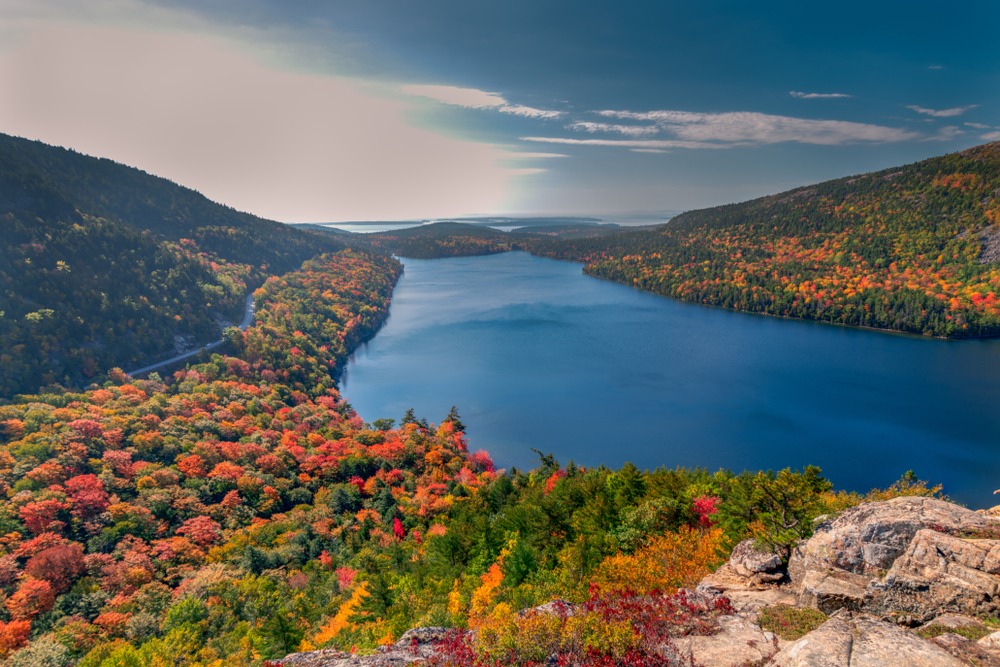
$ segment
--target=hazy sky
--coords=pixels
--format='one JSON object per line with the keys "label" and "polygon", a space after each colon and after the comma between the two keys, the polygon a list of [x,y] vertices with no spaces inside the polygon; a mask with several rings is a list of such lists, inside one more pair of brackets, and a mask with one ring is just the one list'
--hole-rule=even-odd
{"label": "hazy sky", "polygon": [[197,189],[216,201],[282,221],[391,219],[501,213],[603,213],[686,209],[740,200],[824,179],[878,169],[1000,139],[1000,1],[968,0],[953,7],[936,2],[784,2],[633,0],[208,0],[169,2],[150,0],[0,0],[0,130],[124,162]]}

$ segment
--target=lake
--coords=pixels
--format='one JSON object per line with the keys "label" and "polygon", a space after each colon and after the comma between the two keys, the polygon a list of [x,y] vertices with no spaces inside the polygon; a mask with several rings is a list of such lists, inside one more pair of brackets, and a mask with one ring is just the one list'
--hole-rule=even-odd
{"label": "lake", "polygon": [[579,264],[539,258],[518,252],[480,257],[404,261],[405,271],[396,288],[388,321],[374,339],[351,355],[341,384],[343,394],[365,420],[400,417],[412,406],[418,416],[437,423],[456,405],[467,428],[471,449],[487,449],[499,467],[533,468],[538,459],[532,448],[581,465],[618,467],[629,460],[641,468],[685,466],[755,470],[818,465],[837,488],[862,491],[888,485],[911,468],[923,479],[944,484],[947,495],[976,507],[994,505],[993,489],[1000,488],[1000,340],[944,341],[738,313],[683,303],[584,275]]}

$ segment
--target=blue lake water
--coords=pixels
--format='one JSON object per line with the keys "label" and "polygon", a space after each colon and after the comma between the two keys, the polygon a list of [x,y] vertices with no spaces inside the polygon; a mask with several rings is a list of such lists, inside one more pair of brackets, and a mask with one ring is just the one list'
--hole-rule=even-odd
{"label": "blue lake water", "polygon": [[862,491],[888,485],[911,468],[922,478],[944,484],[947,495],[976,507],[994,504],[993,490],[1000,487],[1000,341],[943,341],[743,314],[687,304],[583,275],[579,264],[537,258],[522,252],[494,256],[406,261],[385,327],[349,359],[341,391],[364,419],[399,418],[412,406],[418,416],[437,423],[454,403],[467,426],[471,449],[488,449],[499,467],[531,468],[538,460],[532,448],[587,466],[603,464],[616,468],[628,460],[643,468],[685,466],[755,470],[818,465],[837,487]]}

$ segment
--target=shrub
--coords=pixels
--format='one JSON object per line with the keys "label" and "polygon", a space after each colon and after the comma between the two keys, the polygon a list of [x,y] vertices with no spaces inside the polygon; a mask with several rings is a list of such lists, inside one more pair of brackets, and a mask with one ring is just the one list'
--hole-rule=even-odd
{"label": "shrub", "polygon": [[795,640],[816,629],[827,620],[827,616],[819,610],[810,608],[800,608],[787,605],[774,605],[761,610],[758,620],[760,627],[765,630],[770,631],[785,640]]}

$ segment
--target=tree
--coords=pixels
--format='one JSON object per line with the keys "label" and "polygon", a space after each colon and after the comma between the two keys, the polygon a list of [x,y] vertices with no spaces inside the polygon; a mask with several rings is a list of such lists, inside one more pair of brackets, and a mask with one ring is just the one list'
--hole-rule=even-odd
{"label": "tree", "polygon": [[453,426],[455,431],[464,432],[466,431],[466,427],[463,422],[462,422],[456,406],[452,405],[447,416],[444,421],[446,423],[451,423]]}
{"label": "tree", "polygon": [[14,620],[29,621],[39,614],[48,611],[53,607],[55,600],[55,592],[47,580],[26,576],[18,590],[4,603]]}
{"label": "tree", "polygon": [[812,534],[812,520],[824,510],[821,494],[833,488],[830,482],[821,476],[821,470],[815,466],[806,466],[800,474],[788,468],[778,471],[746,472],[722,481],[723,499],[718,512],[719,522],[730,542],[734,544],[748,536],[753,537],[761,547],[770,548],[787,558],[795,544]]}

